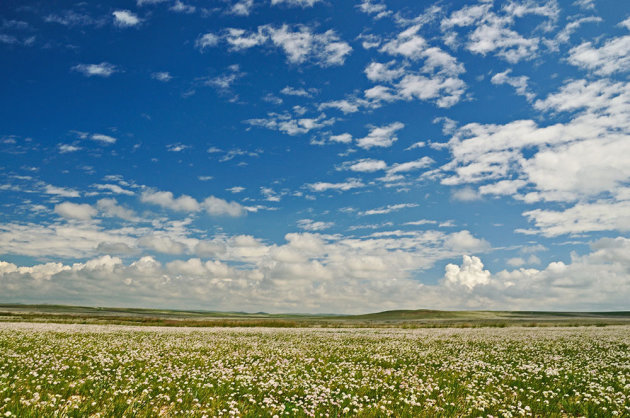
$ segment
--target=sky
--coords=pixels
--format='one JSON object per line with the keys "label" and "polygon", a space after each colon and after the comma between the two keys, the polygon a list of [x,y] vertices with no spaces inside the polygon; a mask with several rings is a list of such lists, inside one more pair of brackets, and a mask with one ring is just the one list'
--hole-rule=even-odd
{"label": "sky", "polygon": [[359,313],[398,309],[630,310],[630,3],[616,0],[409,1],[255,0],[125,0],[105,2],[19,1],[2,1],[0,15],[0,303],[60,303],[77,305],[276,312]]}

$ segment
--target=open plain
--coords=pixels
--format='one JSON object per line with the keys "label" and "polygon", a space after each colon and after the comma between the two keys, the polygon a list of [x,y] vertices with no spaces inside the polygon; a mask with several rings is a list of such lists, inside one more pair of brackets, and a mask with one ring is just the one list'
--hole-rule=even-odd
{"label": "open plain", "polygon": [[248,416],[559,416],[628,416],[630,412],[630,326],[583,327],[510,327],[405,329],[395,328],[203,328],[3,322],[0,326],[0,416]]}

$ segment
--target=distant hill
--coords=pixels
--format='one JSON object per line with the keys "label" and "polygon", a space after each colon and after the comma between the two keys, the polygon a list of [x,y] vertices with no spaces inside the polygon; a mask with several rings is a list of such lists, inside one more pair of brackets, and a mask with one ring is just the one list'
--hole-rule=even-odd
{"label": "distant hill", "polygon": [[224,312],[197,310],[179,310],[132,308],[93,307],[62,305],[45,305],[0,304],[0,321],[12,321],[108,324],[209,327],[214,326],[319,327],[459,327],[546,326],[561,325],[565,326],[630,324],[630,311],[604,312],[505,311],[448,311],[423,309],[413,310],[394,310],[358,315],[316,314],[271,314],[263,312],[250,313],[242,312]]}

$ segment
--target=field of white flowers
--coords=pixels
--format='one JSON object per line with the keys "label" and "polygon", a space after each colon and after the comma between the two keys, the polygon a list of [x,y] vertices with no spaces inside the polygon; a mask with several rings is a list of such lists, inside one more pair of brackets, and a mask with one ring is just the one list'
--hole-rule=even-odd
{"label": "field of white flowers", "polygon": [[423,329],[419,330],[381,329],[223,329],[167,328],[11,323],[0,323],[0,416],[250,416],[630,416],[630,327]]}

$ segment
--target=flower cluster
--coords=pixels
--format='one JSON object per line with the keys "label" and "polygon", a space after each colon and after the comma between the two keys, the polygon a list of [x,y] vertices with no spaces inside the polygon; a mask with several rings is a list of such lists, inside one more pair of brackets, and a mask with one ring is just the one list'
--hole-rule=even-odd
{"label": "flower cluster", "polygon": [[630,331],[629,327],[579,328],[394,329],[264,329],[176,328],[0,323],[0,416],[261,416],[618,416],[630,416]]}

